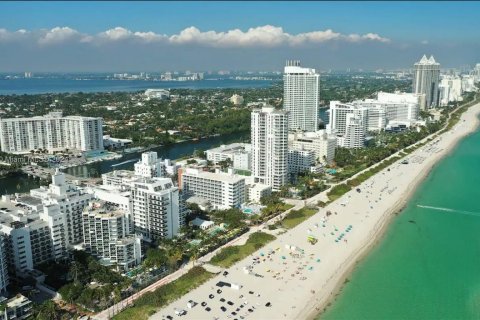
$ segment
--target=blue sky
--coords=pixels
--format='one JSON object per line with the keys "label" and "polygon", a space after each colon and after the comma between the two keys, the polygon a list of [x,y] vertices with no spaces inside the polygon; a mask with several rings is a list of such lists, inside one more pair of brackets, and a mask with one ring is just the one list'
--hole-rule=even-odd
{"label": "blue sky", "polygon": [[[0,2],[0,50],[6,50],[8,61],[0,62],[0,69],[23,69],[22,65],[41,70],[51,68],[53,60],[47,56],[60,49],[65,54],[82,54],[81,64],[77,62],[58,61],[65,69],[99,69],[94,60],[106,59],[102,55],[110,55],[109,63],[103,66],[107,69],[136,68],[130,61],[126,66],[125,59],[140,60],[138,68],[165,68],[173,64],[175,68],[190,67],[200,63],[210,68],[216,68],[261,69],[263,65],[250,58],[265,54],[273,55],[273,59],[280,59],[287,54],[292,54],[315,64],[321,68],[359,67],[368,68],[409,66],[413,58],[424,53],[431,53],[442,58],[445,66],[454,66],[460,63],[471,64],[480,59],[480,2],[48,2]],[[116,33],[115,44],[100,42],[101,34],[120,26]],[[258,30],[267,39],[257,40],[258,35],[247,33],[248,29],[262,27],[266,24],[282,30]],[[243,51],[244,55],[236,53],[234,62],[226,58],[217,59],[234,49]],[[196,27],[179,41],[167,39],[180,33],[190,27]],[[120,48],[125,54],[118,57],[118,63],[111,59],[111,54]],[[221,34],[238,28],[246,34],[225,36]],[[168,62],[166,66],[161,63],[150,64],[155,55]],[[180,57],[183,61],[173,61],[165,56],[166,52]],[[185,50],[199,52],[202,56],[185,54]],[[311,33],[331,30],[334,35]],[[276,65],[267,63],[264,69],[272,69]],[[353,55],[343,50],[356,51],[358,55]],[[28,33],[14,33],[23,28]],[[146,42],[145,32],[152,32]],[[208,61],[209,57],[214,58],[218,64]],[[285,53],[280,55],[273,47]],[[314,57],[320,53],[319,62]],[[25,63],[27,57],[34,60]],[[214,30],[214,34],[204,34]],[[46,34],[54,29],[52,34]]]}

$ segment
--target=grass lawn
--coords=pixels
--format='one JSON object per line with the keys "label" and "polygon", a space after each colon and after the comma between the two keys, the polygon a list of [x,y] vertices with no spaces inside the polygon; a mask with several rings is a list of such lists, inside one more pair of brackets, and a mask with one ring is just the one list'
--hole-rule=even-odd
{"label": "grass lawn", "polygon": [[266,233],[260,232],[255,232],[249,236],[249,238],[244,245],[236,246],[232,246],[224,248],[211,259],[210,263],[217,266],[227,268],[251,254],[276,238],[275,236]]}
{"label": "grass lawn", "polygon": [[344,183],[344,184],[337,185],[330,190],[327,194],[328,197],[330,201],[334,201],[339,198],[344,194],[351,190],[351,187],[348,185]]}
{"label": "grass lawn", "polygon": [[187,273],[176,280],[159,288],[154,291],[145,294],[134,302],[134,306],[126,309],[112,318],[116,320],[146,320],[158,310],[173,301],[179,298],[208,280],[214,275],[201,267],[196,266]]}
{"label": "grass lawn", "polygon": [[294,210],[288,213],[288,215],[283,219],[281,223],[285,228],[290,229],[296,226],[318,212],[318,210],[317,209],[307,208],[305,207],[299,210]]}

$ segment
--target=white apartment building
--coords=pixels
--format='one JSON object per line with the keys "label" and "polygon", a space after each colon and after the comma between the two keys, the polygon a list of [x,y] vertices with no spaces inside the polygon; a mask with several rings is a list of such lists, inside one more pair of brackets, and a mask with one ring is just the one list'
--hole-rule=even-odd
{"label": "white apartment building", "polygon": [[104,149],[103,140],[102,118],[98,118],[75,116],[63,116],[61,112],[52,112],[47,115],[29,118],[20,118],[0,119],[0,147],[3,152],[12,153],[27,153],[33,150],[42,149],[46,149],[50,152],[63,150],[67,149],[79,151],[96,151]]}
{"label": "white apartment building", "polygon": [[[67,246],[83,242],[82,219],[82,213],[84,208],[93,197],[93,195],[78,187],[70,183],[66,182],[64,173],[58,171],[58,168],[54,175],[52,175],[52,182],[48,187],[42,186],[40,188],[31,190],[30,195],[35,198],[41,199],[46,208],[44,215],[45,218],[49,216],[55,220],[54,216],[63,215],[66,231],[66,236],[65,241]],[[56,223],[60,222],[58,217]]]}
{"label": "white apartment building", "polygon": [[165,165],[162,159],[157,159],[157,152],[144,152],[140,161],[135,163],[134,167],[135,175],[148,178],[159,177],[164,177],[166,174]]}
{"label": "white apartment building", "polygon": [[436,62],[433,56],[427,59],[428,58],[424,55],[420,61],[414,64],[413,89],[413,93],[420,94],[425,94],[426,107],[428,108],[437,107],[439,103],[439,88],[438,88],[440,80],[440,64]]}
{"label": "white apartment building", "polygon": [[11,268],[17,275],[21,275],[39,265],[52,259],[52,236],[47,223],[39,219],[38,212],[31,208],[25,205],[17,203],[16,199],[12,201],[9,196],[3,196],[0,202],[0,232],[4,241],[7,261]]}
{"label": "white apartment building", "polygon": [[142,159],[135,166],[135,171],[120,170],[102,174],[103,186],[91,187],[90,191],[98,198],[124,210],[129,221],[136,234],[142,236],[144,240],[149,241],[164,238],[170,238],[177,235],[179,228],[184,224],[185,214],[180,202],[178,188],[174,186],[170,178],[164,178],[166,171],[171,170],[171,174],[176,173],[177,165],[172,163],[167,159],[163,161],[157,158],[156,152],[147,152],[142,154]]}
{"label": "white apartment building", "polygon": [[288,149],[288,160],[289,174],[294,175],[298,174],[298,173],[310,171],[310,168],[315,165],[315,152],[310,150],[306,150]]}
{"label": "white apartment building", "polygon": [[295,132],[289,134],[289,144],[291,148],[298,150],[309,150],[315,152],[315,163],[329,164],[333,162],[335,154],[335,150],[337,143],[335,135],[331,135],[327,134],[326,130],[320,130],[315,132]]}
{"label": "white apartment building", "polygon": [[206,151],[207,160],[212,161],[215,165],[222,161],[229,159],[233,162],[233,168],[237,169],[246,170],[251,170],[251,144],[241,143],[235,143],[227,145],[222,145],[219,147],[210,149]]}
{"label": "white apartment building", "polygon": [[252,173],[256,182],[271,186],[273,191],[278,191],[281,187],[287,183],[288,175],[288,112],[283,110],[276,110],[272,107],[263,107],[265,108],[252,110],[251,120],[252,168]]}
{"label": "white apartment building", "polygon": [[439,86],[440,94],[440,104],[445,107],[448,103],[462,100],[462,79],[457,76],[443,76]]}
{"label": "white apartment building", "polygon": [[480,63],[477,63],[473,71],[474,81],[476,82],[480,82]]}
{"label": "white apartment building", "polygon": [[318,131],[319,117],[318,111],[320,92],[320,75],[313,69],[300,67],[300,61],[287,61],[284,71],[284,91],[283,106],[285,111],[289,112],[289,130]]}
{"label": "white apartment building", "polygon": [[184,212],[180,208],[179,193],[178,188],[174,186],[170,178],[141,178],[131,184],[131,193],[133,220],[134,229],[136,234],[141,236],[147,241],[174,237],[185,221]]}
{"label": "white apartment building", "polygon": [[110,265],[116,264],[120,269],[127,270],[137,265],[141,262],[141,247],[140,238],[136,237],[131,234],[130,225],[127,212],[110,205],[103,201],[92,201],[84,210],[82,215],[83,224],[84,244],[86,251],[100,259],[103,264]]}
{"label": "white apartment building", "polygon": [[336,135],[338,146],[349,148],[361,148],[364,144],[368,120],[368,108],[350,104],[345,104],[338,101],[330,101],[330,121],[326,128],[328,132]]}
{"label": "white apartment building", "polygon": [[462,91],[467,92],[473,92],[477,90],[476,86],[475,85],[475,80],[474,76],[470,75],[463,75],[462,78]]}
{"label": "white apartment building", "polygon": [[363,119],[354,114],[346,114],[346,131],[343,137],[339,138],[339,143],[341,147],[348,148],[360,148],[364,147],[365,135],[365,124]]}
{"label": "white apartment building", "polygon": [[203,171],[191,168],[186,168],[185,172],[182,175],[182,190],[187,196],[192,197],[192,196],[203,201],[207,201],[212,205],[214,209],[219,209],[238,208],[241,204],[245,202],[245,176],[234,175],[231,170],[230,173],[223,173],[219,172],[215,173]]}
{"label": "white apartment building", "polygon": [[268,196],[271,194],[272,190],[271,186],[266,185],[259,183],[254,183],[250,181],[248,181],[246,185],[246,202],[251,203],[259,203],[261,202],[261,198],[264,197]]}

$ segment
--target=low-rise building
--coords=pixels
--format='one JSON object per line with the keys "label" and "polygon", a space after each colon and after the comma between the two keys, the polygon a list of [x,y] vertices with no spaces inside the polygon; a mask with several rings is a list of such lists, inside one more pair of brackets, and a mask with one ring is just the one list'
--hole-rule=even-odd
{"label": "low-rise building", "polygon": [[233,170],[230,170],[230,173],[223,173],[219,172],[213,173],[190,168],[186,168],[185,172],[182,175],[182,190],[187,197],[193,196],[204,199],[210,202],[214,209],[223,209],[235,207],[240,207],[241,204],[245,202],[245,176],[233,175]]}
{"label": "low-rise building", "polygon": [[289,134],[289,140],[290,148],[300,150],[313,151],[315,155],[315,162],[318,163],[329,164],[333,162],[335,154],[335,150],[337,143],[335,135],[330,135],[324,130],[320,130],[315,132],[295,132]]}
{"label": "low-rise building", "polygon": [[159,177],[164,177],[166,174],[165,165],[162,159],[157,159],[157,152],[144,152],[140,161],[135,163],[134,167],[135,175],[148,178]]}
{"label": "low-rise building", "polygon": [[310,167],[315,166],[315,155],[314,151],[308,150],[300,150],[292,148],[288,150],[288,166],[290,175],[296,175],[300,173],[310,171]]}
{"label": "low-rise building", "polygon": [[235,169],[247,170],[251,170],[251,144],[241,143],[232,143],[234,144],[224,145],[216,148],[210,149],[206,151],[207,160],[211,160],[214,164],[218,164],[221,161],[231,160]]}
{"label": "low-rise building", "polygon": [[133,143],[133,141],[129,139],[123,139],[111,137],[110,135],[104,135],[103,138],[103,142],[104,148],[110,148],[115,149],[127,147]]}
{"label": "low-rise building", "polygon": [[261,202],[261,198],[269,196],[272,192],[272,187],[264,184],[258,183],[254,183],[249,181],[246,185],[246,195],[247,197],[246,202],[251,203],[259,203]]}
{"label": "low-rise building", "polygon": [[8,299],[4,297],[0,297],[0,303],[5,307],[0,313],[0,320],[13,320],[30,319],[33,314],[33,303],[28,298],[18,293],[15,297]]}

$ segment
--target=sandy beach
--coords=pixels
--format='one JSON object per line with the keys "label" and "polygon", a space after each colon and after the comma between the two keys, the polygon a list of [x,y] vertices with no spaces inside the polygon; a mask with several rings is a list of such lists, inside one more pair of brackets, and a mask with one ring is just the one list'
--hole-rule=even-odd
{"label": "sandy beach", "polygon": [[[456,126],[436,139],[407,156],[408,164],[402,164],[402,159],[380,172],[349,192],[333,203],[319,210],[317,214],[286,233],[278,235],[277,239],[225,271],[229,274],[221,273],[201,286],[155,313],[150,319],[166,319],[167,315],[175,319],[311,319],[317,316],[329,302],[333,300],[357,262],[363,257],[382,236],[389,222],[404,206],[417,187],[439,160],[450,152],[461,138],[475,131],[479,123],[480,103],[465,112]],[[187,314],[180,316],[175,314],[175,310],[185,310]],[[187,304],[191,299],[197,304],[189,309]],[[318,240],[315,244],[308,243],[309,236]]]}

